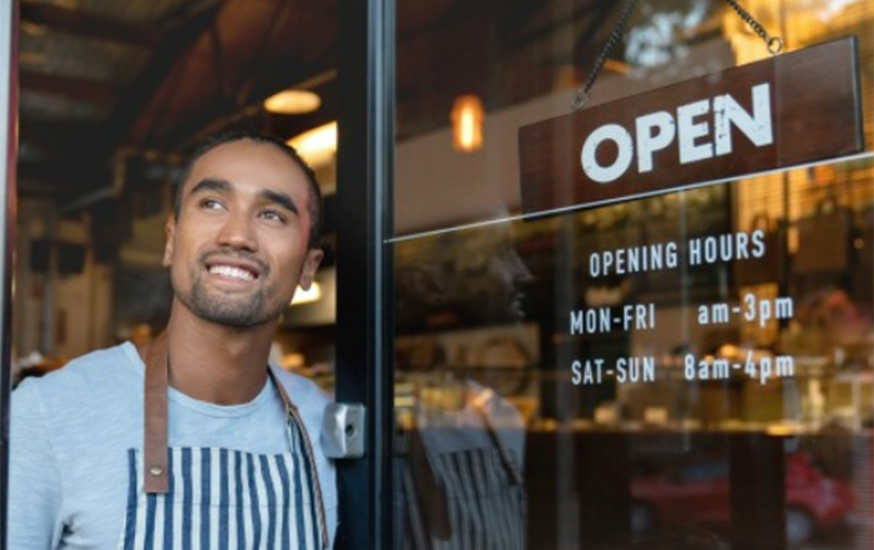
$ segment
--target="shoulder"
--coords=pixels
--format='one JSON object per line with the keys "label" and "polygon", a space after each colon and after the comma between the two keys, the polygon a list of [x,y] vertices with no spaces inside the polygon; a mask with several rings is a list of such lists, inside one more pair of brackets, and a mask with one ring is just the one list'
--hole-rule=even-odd
{"label": "shoulder", "polygon": [[75,423],[85,424],[110,418],[119,411],[107,409],[103,404],[114,403],[124,409],[138,401],[130,399],[130,394],[138,380],[141,388],[142,375],[137,376],[136,352],[132,345],[126,344],[93,352],[75,359],[60,369],[39,378],[25,379],[12,394],[12,406],[13,424],[27,423],[40,418],[47,424],[65,428]]}
{"label": "shoulder", "polygon": [[276,378],[288,394],[290,399],[298,409],[313,447],[316,458],[317,467],[327,507],[335,511],[337,502],[334,464],[325,456],[321,442],[321,431],[325,407],[334,400],[311,380],[276,367],[270,366]]}
{"label": "shoulder", "polygon": [[129,379],[136,374],[138,356],[132,344],[127,343],[113,347],[99,350],[79,357],[67,363],[64,367],[39,378],[25,380],[13,395],[20,393],[27,395],[29,387],[31,392],[37,392],[46,399],[63,398],[63,399],[84,396],[82,392],[97,391],[108,384],[112,384],[120,379]]}
{"label": "shoulder", "polygon": [[293,374],[271,365],[271,369],[277,381],[282,385],[291,401],[298,411],[314,445],[320,449],[320,435],[326,406],[333,401],[331,397],[312,381],[299,375]]}
{"label": "shoulder", "polygon": [[278,367],[270,366],[276,379],[283,387],[292,403],[296,407],[315,446],[318,446],[326,406],[333,401],[331,397],[312,381],[306,378],[286,371]]}
{"label": "shoulder", "polygon": [[318,411],[320,415],[323,414],[324,407],[333,400],[330,395],[323,390],[311,380],[302,376],[291,373],[285,370],[271,365],[270,367],[276,378],[288,394],[290,399],[301,412],[308,411]]}
{"label": "shoulder", "polygon": [[62,368],[43,377],[25,379],[12,394],[10,430],[13,464],[18,476],[32,464],[38,468],[46,468],[48,464],[57,464],[69,484],[66,488],[78,490],[81,486],[78,481],[93,475],[104,459],[112,460],[118,448],[124,448],[142,436],[135,433],[140,424],[137,420],[143,401],[134,397],[142,386],[142,377],[138,375],[130,353],[137,354],[130,344],[129,350],[122,346],[97,351],[73,360]]}

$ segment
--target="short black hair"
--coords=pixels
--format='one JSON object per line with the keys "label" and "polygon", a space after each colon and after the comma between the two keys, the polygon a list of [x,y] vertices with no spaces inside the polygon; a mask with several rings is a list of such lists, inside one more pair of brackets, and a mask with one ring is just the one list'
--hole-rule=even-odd
{"label": "short black hair", "polygon": [[243,140],[248,140],[259,144],[272,145],[292,159],[301,169],[305,175],[310,189],[310,199],[307,206],[310,216],[310,236],[308,244],[309,248],[315,248],[320,243],[323,221],[323,212],[322,195],[317,179],[313,170],[299,154],[296,150],[280,138],[264,133],[248,131],[233,131],[220,133],[209,137],[199,143],[184,166],[181,176],[176,182],[173,208],[174,212],[174,217],[178,220],[181,211],[182,193],[184,185],[190,174],[192,167],[197,160],[216,147],[228,143]]}

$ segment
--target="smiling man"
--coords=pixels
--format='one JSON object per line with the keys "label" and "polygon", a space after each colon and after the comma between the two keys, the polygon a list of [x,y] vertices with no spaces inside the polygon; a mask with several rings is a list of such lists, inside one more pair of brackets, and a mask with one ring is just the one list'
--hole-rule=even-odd
{"label": "smiling man", "polygon": [[321,451],[318,435],[326,399],[311,382],[268,365],[269,352],[280,315],[298,287],[309,288],[322,257],[318,244],[321,219],[321,196],[312,170],[283,142],[263,135],[235,134],[209,140],[193,155],[177,194],[173,216],[167,221],[164,265],[169,268],[174,295],[168,327],[148,348],[138,349],[129,343],[90,354],[41,379],[24,382],[13,394],[10,456],[9,549],[183,549],[329,548],[336,525],[336,495],[333,467]]}

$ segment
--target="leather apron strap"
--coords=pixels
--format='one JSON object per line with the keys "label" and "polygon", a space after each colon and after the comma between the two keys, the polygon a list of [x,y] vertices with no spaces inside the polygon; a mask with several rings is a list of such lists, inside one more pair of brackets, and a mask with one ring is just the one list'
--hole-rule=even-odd
{"label": "leather apron strap", "polygon": [[304,450],[311,469],[310,476],[311,476],[319,521],[320,532],[322,539],[322,547],[327,548],[329,541],[327,526],[326,514],[319,475],[318,475],[315,457],[312,445],[304,423],[297,408],[290,399],[284,387],[276,377],[272,368],[268,367],[268,373],[271,380],[280,394],[286,413],[286,423],[289,428],[292,421],[298,426],[304,446]]}
{"label": "leather apron strap", "polygon": [[166,333],[161,333],[150,345],[146,354],[146,363],[144,393],[144,491],[148,493],[168,493],[168,380],[168,365]]}
{"label": "leather apron strap", "polygon": [[[162,332],[151,344],[147,350],[144,391],[144,465],[145,469],[144,490],[145,494],[156,493],[166,494],[169,490],[168,471],[168,381],[169,363],[166,332]],[[286,423],[295,422],[300,429],[306,455],[312,469],[311,474],[316,502],[323,548],[327,547],[329,538],[323,497],[313,449],[309,436],[297,408],[291,401],[285,389],[276,377],[271,368],[268,367],[268,374],[280,394],[286,413]]]}

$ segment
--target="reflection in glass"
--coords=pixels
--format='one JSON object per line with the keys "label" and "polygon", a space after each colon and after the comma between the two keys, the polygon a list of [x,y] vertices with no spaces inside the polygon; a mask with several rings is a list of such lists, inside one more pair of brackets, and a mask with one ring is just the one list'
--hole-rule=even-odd
{"label": "reflection in glass", "polygon": [[[874,427],[874,188],[872,101],[863,101],[866,154],[768,174],[750,174],[735,181],[547,217],[521,217],[518,128],[569,113],[569,102],[615,23],[622,2],[487,2],[454,7],[452,2],[398,3],[398,140],[396,149],[395,242],[397,481],[398,548],[482,548],[487,524],[455,516],[474,539],[453,538],[452,513],[414,511],[447,495],[433,466],[454,449],[490,448],[487,424],[470,404],[484,391],[500,410],[511,411],[496,430],[521,470],[526,513],[519,518],[525,549],[858,549],[874,547],[872,431]],[[676,83],[768,57],[767,49],[724,2],[643,1],[592,92],[595,105]],[[741,3],[767,28],[785,39],[789,52],[850,34],[858,36],[862,95],[869,98],[874,80],[874,3],[862,1],[751,0]],[[476,93],[485,106],[483,147],[470,154],[454,150],[447,115],[456,97]],[[581,161],[556,157],[543,159],[561,183]],[[511,480],[503,463],[494,460],[490,473],[503,484]],[[418,516],[424,526],[417,540],[412,522]]]}
{"label": "reflection in glass", "polygon": [[397,523],[395,548],[443,548],[526,549],[526,494],[524,484],[525,423],[517,407],[485,384],[489,377],[475,381],[471,375],[494,369],[513,372],[527,369],[531,363],[530,349],[512,335],[519,329],[512,324],[498,330],[463,329],[486,324],[515,323],[524,318],[522,287],[531,282],[531,274],[516,252],[504,225],[481,231],[464,245],[455,235],[441,235],[428,242],[416,242],[399,249],[406,258],[397,271],[399,325],[413,331],[437,327],[442,332],[398,338],[397,357],[399,387],[395,449]]}

